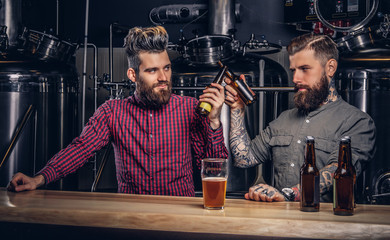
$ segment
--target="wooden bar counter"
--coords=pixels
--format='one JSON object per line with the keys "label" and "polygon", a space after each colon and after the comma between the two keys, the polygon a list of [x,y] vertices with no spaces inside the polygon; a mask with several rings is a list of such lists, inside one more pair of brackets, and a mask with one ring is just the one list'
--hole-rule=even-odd
{"label": "wooden bar counter", "polygon": [[[226,199],[225,210],[205,210],[202,206],[202,198],[135,195],[111,193],[99,193],[39,190],[18,193],[10,192],[0,187],[0,239],[27,239],[35,234],[41,239],[52,234],[49,239],[54,239],[52,235],[57,235],[56,239],[76,239],[75,236],[94,236],[94,238],[82,238],[86,239],[126,239],[146,239],[150,238],[159,239],[259,239],[301,238],[332,239],[390,239],[390,206],[384,205],[357,205],[354,216],[335,216],[332,211],[332,203],[321,203],[319,212],[314,213],[300,212],[298,202],[267,203],[250,201],[242,199]],[[22,234],[27,231],[28,235]]]}

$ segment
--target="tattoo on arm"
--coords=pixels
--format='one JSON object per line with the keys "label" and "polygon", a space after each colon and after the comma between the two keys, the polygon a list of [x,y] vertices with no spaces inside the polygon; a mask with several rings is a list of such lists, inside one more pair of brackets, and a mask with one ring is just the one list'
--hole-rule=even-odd
{"label": "tattoo on arm", "polygon": [[244,109],[232,110],[231,114],[230,143],[231,151],[234,157],[235,161],[235,166],[239,167],[244,168],[250,167],[258,164],[253,154],[250,149],[251,140],[245,128],[244,121]]}
{"label": "tattoo on arm", "polygon": [[294,201],[300,201],[300,184],[298,184],[292,187],[293,192],[294,190],[294,194],[295,196]]}
{"label": "tattoo on arm", "polygon": [[338,164],[336,163],[331,163],[320,170],[320,190],[321,194],[323,194],[331,190],[333,183],[333,177],[334,173],[337,168]]}

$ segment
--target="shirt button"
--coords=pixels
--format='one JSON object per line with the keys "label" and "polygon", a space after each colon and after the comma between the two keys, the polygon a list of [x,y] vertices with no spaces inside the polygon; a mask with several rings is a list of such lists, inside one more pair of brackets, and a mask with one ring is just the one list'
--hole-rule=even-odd
{"label": "shirt button", "polygon": [[293,163],[291,163],[290,166],[293,167],[296,165]]}
{"label": "shirt button", "polygon": [[307,119],[306,118],[306,123],[309,123],[311,121]]}
{"label": "shirt button", "polygon": [[154,114],[150,114],[150,117],[154,116],[152,115]]}
{"label": "shirt button", "polygon": [[150,138],[152,138],[152,134],[150,134]]}
{"label": "shirt button", "polygon": [[301,140],[298,140],[297,143],[300,144],[301,142]]}

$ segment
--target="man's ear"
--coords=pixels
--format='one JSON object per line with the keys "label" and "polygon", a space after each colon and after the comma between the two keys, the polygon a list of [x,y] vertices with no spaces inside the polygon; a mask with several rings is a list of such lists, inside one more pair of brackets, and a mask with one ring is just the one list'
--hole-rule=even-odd
{"label": "man's ear", "polygon": [[334,75],[337,70],[338,64],[338,62],[334,59],[330,59],[327,63],[325,67],[325,70],[328,77],[333,78]]}
{"label": "man's ear", "polygon": [[127,73],[128,78],[133,82],[135,83],[136,81],[136,73],[134,69],[132,68],[128,68]]}

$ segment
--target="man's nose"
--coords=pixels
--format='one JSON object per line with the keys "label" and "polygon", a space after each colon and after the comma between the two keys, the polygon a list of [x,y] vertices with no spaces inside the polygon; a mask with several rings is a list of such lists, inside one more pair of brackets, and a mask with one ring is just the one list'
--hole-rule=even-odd
{"label": "man's nose", "polygon": [[292,78],[293,83],[297,84],[300,83],[301,83],[301,76],[296,72],[294,72],[293,75],[293,80]]}
{"label": "man's nose", "polygon": [[158,81],[167,81],[168,79],[168,73],[163,70],[160,70],[159,73],[158,77]]}

